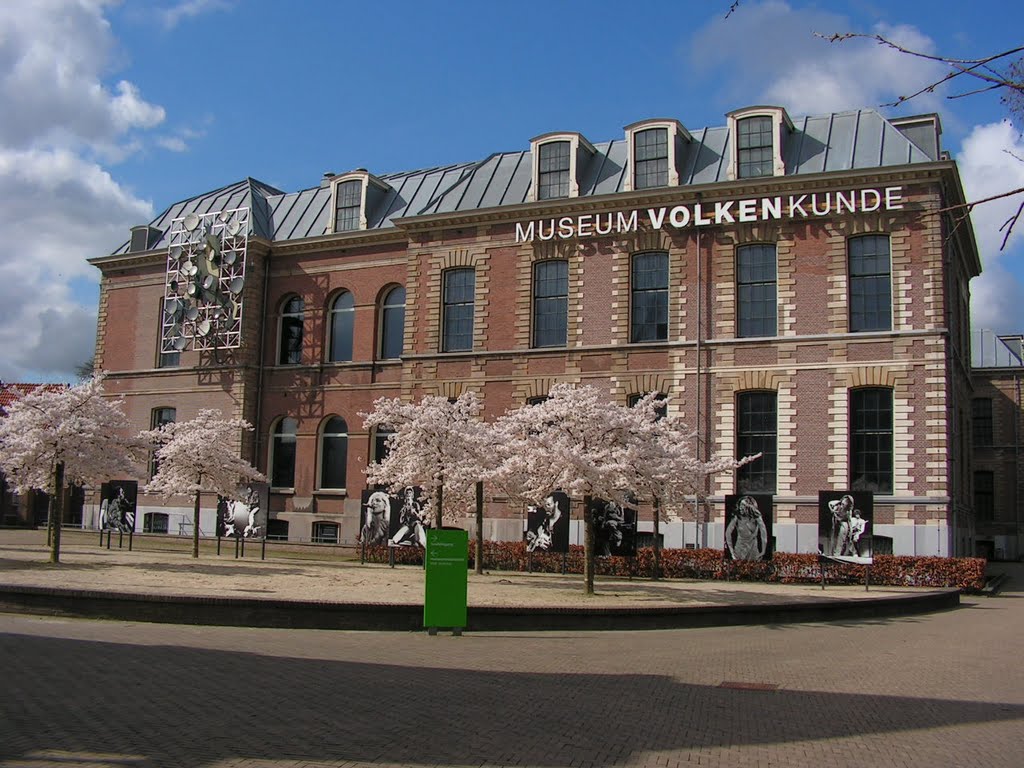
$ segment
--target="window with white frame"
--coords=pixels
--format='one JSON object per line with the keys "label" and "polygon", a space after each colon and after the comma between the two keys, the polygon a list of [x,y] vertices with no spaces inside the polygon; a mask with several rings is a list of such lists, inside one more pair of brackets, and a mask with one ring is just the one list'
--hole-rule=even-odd
{"label": "window with white frame", "polygon": [[335,193],[335,221],[334,232],[340,232],[356,230],[360,229],[361,215],[362,211],[363,183],[361,179],[353,179],[337,183]]}
{"label": "window with white frame", "polygon": [[538,199],[543,200],[570,197],[570,141],[556,141],[542,144],[539,148],[538,171]]}
{"label": "window with white frame", "polygon": [[757,106],[745,108],[728,113],[729,143],[727,178],[733,180],[786,175],[783,153],[783,138],[794,131],[794,126],[784,108],[775,106]]}
{"label": "window with white frame", "polygon": [[669,182],[669,133],[667,128],[656,127],[638,131],[633,134],[633,150],[634,164],[633,171],[634,189],[643,189],[667,186]]}
{"label": "window with white frame", "polygon": [[573,132],[546,133],[531,140],[532,170],[532,183],[529,200],[536,201],[578,197],[581,193],[580,188],[581,180],[587,169],[589,161],[597,151],[581,134]]}
{"label": "window with white frame", "polygon": [[741,179],[774,175],[774,151],[773,122],[770,116],[755,116],[737,120],[737,177]]}

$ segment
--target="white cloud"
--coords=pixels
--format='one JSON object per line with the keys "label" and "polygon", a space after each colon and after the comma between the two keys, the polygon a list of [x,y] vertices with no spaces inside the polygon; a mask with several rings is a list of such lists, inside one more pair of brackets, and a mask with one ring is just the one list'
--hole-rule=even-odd
{"label": "white cloud", "polygon": [[[845,16],[811,8],[793,9],[787,2],[771,1],[745,4],[727,19],[717,18],[696,32],[690,44],[691,61],[694,67],[715,71],[723,80],[722,97],[731,109],[745,104],[768,103],[784,105],[792,115],[812,114],[882,105],[910,94],[941,77],[945,71],[939,64],[904,54],[860,37],[833,44],[817,36],[857,31]],[[934,51],[934,41],[911,26],[879,24],[871,31],[924,54]],[[929,93],[910,102],[915,112],[937,109],[937,97]]]}
{"label": "white cloud", "polygon": [[231,4],[225,0],[183,0],[160,12],[160,19],[165,28],[169,30],[173,29],[184,20],[194,18],[205,13],[231,8]]}
{"label": "white cloud", "polygon": [[[1020,332],[1024,327],[1024,306],[1021,301],[1024,290],[1020,280],[1006,265],[1024,260],[1024,220],[1017,222],[1004,250],[1000,250],[1005,232],[1000,229],[1024,201],[1024,193],[976,206],[971,215],[983,267],[983,274],[972,281],[972,315],[976,327],[987,328],[1002,332]],[[968,201],[989,198],[1024,186],[1024,154],[1024,140],[1008,121],[975,127],[963,142],[957,160]]]}
{"label": "white cloud", "polygon": [[98,281],[98,272],[85,260],[109,252],[129,236],[129,227],[152,219],[152,206],[120,185],[100,163],[117,161],[141,146],[140,133],[163,123],[164,109],[145,100],[136,85],[124,80],[110,84],[106,79],[116,44],[103,13],[107,4],[101,0],[54,0],[44,3],[0,3],[0,173],[0,317],[0,379],[30,381],[73,378],[75,366],[92,356],[97,308],[92,297],[84,303],[71,285]]}

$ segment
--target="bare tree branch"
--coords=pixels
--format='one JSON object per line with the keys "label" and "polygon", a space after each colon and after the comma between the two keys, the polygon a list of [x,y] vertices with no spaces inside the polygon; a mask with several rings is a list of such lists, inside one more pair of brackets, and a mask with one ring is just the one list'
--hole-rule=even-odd
{"label": "bare tree branch", "polygon": [[[815,36],[832,43],[839,43],[856,38],[874,40],[879,44],[910,56],[940,63],[950,66],[954,69],[941,78],[923,87],[910,95],[901,96],[895,101],[882,106],[898,106],[920,95],[934,92],[936,88],[960,76],[965,75],[990,83],[992,88],[971,92],[975,93],[1003,88],[1024,94],[1024,82],[1003,74],[988,65],[995,62],[1017,54],[1024,53],[1024,45],[979,59],[961,59],[925,53],[908,48],[876,34],[856,33],[835,33],[830,36],[815,32]],[[964,93],[945,97],[951,99],[971,94]]]}

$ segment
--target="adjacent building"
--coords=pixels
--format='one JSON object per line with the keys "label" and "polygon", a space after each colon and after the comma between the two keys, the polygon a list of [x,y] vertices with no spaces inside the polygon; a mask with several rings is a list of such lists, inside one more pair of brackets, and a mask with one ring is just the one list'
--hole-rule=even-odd
{"label": "adjacent building", "polygon": [[[875,551],[909,554],[974,554],[976,492],[969,458],[976,398],[970,370],[969,282],[981,269],[971,226],[956,226],[949,209],[965,202],[956,165],[942,149],[937,115],[887,119],[872,109],[793,118],[780,106],[755,106],[730,112],[717,127],[692,128],[673,118],[641,120],[610,140],[592,141],[575,131],[544,133],[516,149],[462,164],[398,173],[358,170],[328,174],[307,190],[283,192],[251,178],[175,203],[111,254],[91,260],[102,273],[96,361],[140,430],[214,406],[257,426],[224,451],[240,452],[271,477],[271,537],[353,543],[359,528],[363,470],[381,452],[385,436],[366,432],[361,418],[376,398],[481,392],[489,418],[543,396],[558,381],[595,385],[624,405],[644,392],[657,391],[697,430],[695,449],[702,453],[763,454],[757,462],[713,481],[702,517],[663,525],[666,546],[721,545],[724,495],[743,491],[773,494],[777,549],[815,552],[818,491],[838,489],[873,490],[875,497]],[[189,532],[190,505],[139,496],[139,528]],[[483,533],[491,539],[521,539],[524,511],[490,499]],[[573,541],[579,541],[579,503],[574,501]]]}
{"label": "adjacent building", "polygon": [[987,330],[975,330],[972,339],[973,372],[972,417],[974,507],[976,523],[977,553],[990,559],[1020,560],[1024,552],[1024,502],[1021,466],[1021,430],[1024,425],[1024,412],[1021,407],[1021,389],[1024,372],[1021,336],[999,336]]}

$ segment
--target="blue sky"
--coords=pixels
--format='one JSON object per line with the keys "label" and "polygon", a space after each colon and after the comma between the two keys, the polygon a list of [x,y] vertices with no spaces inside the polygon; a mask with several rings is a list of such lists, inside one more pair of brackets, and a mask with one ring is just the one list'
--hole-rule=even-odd
{"label": "blue sky", "polygon": [[[528,148],[530,137],[552,130],[578,130],[594,142],[621,137],[623,126],[647,117],[676,117],[690,129],[723,124],[726,111],[755,103],[781,103],[793,116],[884,104],[943,75],[944,68],[857,40],[831,45],[813,33],[878,32],[927,52],[970,58],[1024,44],[1024,4],[1006,2],[829,2],[744,0],[727,20],[728,2],[519,2],[271,2],[267,0],[177,0],[113,3],[94,0],[0,3],[0,246],[0,380],[64,380],[93,352],[98,273],[85,259],[109,253],[126,240],[130,225],[146,222],[173,202],[251,176],[288,191],[317,185],[323,173],[364,167],[378,174],[483,158],[492,152]],[[1024,155],[1024,140],[991,93],[950,101],[941,93],[924,96],[889,114],[941,113],[944,147],[957,157],[969,196],[982,197],[1024,185]],[[975,323],[1007,332],[1024,330],[1024,221],[1002,254],[998,227],[1020,204],[1019,198],[978,208],[973,218],[987,273],[973,282]]]}

